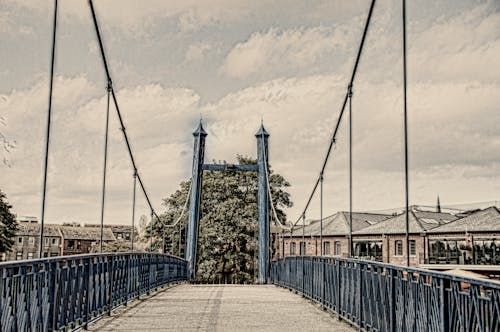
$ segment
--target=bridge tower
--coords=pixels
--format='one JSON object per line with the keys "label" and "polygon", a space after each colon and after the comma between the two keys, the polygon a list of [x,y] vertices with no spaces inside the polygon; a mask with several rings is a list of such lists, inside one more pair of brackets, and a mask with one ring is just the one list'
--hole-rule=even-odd
{"label": "bridge tower", "polygon": [[190,202],[185,257],[188,262],[188,276],[190,279],[194,278],[196,270],[197,249],[198,239],[201,201],[202,175],[204,170],[211,171],[253,171],[258,172],[258,229],[259,233],[258,238],[258,283],[262,284],[267,283],[269,274],[269,218],[268,213],[269,207],[268,184],[266,171],[268,173],[268,144],[269,134],[262,125],[255,135],[257,139],[257,145],[258,161],[257,165],[204,164],[204,159],[205,139],[207,135],[201,122],[193,133],[194,139],[194,151],[193,155]]}
{"label": "bridge tower", "polygon": [[255,135],[257,139],[258,167],[258,250],[258,283],[262,284],[266,283],[268,279],[269,257],[269,218],[268,214],[269,208],[268,183],[267,178],[269,174],[266,174],[268,170],[268,144],[269,134],[261,123],[261,126]]}
{"label": "bridge tower", "polygon": [[194,139],[194,150],[192,167],[191,188],[188,223],[187,231],[185,257],[188,262],[188,278],[192,279],[195,275],[199,223],[202,180],[202,168],[204,161],[205,139],[207,135],[200,120],[200,122],[197,128],[193,133]]}

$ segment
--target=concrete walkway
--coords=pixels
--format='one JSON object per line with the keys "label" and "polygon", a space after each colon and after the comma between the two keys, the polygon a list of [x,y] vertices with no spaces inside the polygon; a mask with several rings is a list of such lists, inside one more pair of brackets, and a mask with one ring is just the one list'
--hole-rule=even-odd
{"label": "concrete walkway", "polygon": [[109,317],[104,318],[89,326],[89,330],[94,331],[288,331],[352,331],[356,330],[345,323],[338,320],[309,301],[285,289],[270,285],[258,286],[226,285],[193,285],[183,284],[160,292],[144,300],[130,304],[127,308],[118,310]]}

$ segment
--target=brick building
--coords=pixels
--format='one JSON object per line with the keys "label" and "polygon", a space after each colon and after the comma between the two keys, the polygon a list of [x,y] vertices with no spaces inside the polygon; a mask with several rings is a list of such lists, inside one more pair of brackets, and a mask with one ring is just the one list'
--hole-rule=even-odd
{"label": "brick building", "polygon": [[[295,229],[292,234],[288,233],[281,234],[281,241],[275,241],[278,245],[274,258],[293,255],[320,255],[320,220],[312,220],[306,227],[300,226]],[[350,218],[348,212],[339,212],[323,219],[323,253],[326,255],[332,255],[344,257],[348,257],[348,239]],[[353,232],[370,226],[378,223],[391,217],[391,215],[367,213],[352,213]]]}
{"label": "brick building", "polygon": [[[139,237],[138,236],[137,230],[134,231],[133,227],[128,225],[104,225],[104,228],[109,228],[112,232],[116,239],[117,240],[131,241],[132,234],[135,233],[135,238]],[[96,228],[100,229],[100,225],[98,224],[85,224],[84,227],[87,227]]]}
{"label": "brick building", "polygon": [[[373,225],[364,228],[353,233],[354,256],[363,259],[370,259],[393,264],[406,265],[406,239],[405,235],[406,227],[406,212],[392,217]],[[409,210],[409,241],[410,265],[415,266],[424,262],[427,255],[425,243],[425,234],[428,231],[457,219],[457,216],[447,213],[443,213],[424,211],[420,211],[413,207]]]}
{"label": "brick building", "polygon": [[[38,258],[39,246],[40,224],[32,221],[28,221],[18,220],[18,230],[14,240],[15,242],[10,251],[5,254],[5,260],[17,260]],[[44,228],[44,239],[42,249],[42,257],[50,257],[59,256],[61,253],[61,249],[62,237],[59,231],[59,225],[47,224]]]}
{"label": "brick building", "polygon": [[[65,226],[60,226],[59,230],[60,230],[63,242],[61,255],[72,255],[89,253],[92,245],[100,241],[100,227],[87,227]],[[103,241],[106,242],[117,241],[110,227],[103,228]]]}
{"label": "brick building", "polygon": [[[477,264],[500,265],[500,212],[495,206],[484,209],[453,214],[420,210],[418,207],[411,207],[409,218],[409,239],[410,265],[415,266],[422,264]],[[401,265],[406,265],[406,239],[405,235],[406,223],[405,214],[390,215],[363,213],[353,213],[353,257]],[[320,255],[320,224],[318,220],[314,220],[304,227],[297,227],[292,234],[280,232],[274,233],[274,259],[293,255]],[[323,219],[323,254],[344,257],[348,257],[349,212],[340,212]]]}
{"label": "brick building", "polygon": [[[44,228],[44,234],[42,250],[42,258],[66,255],[84,254],[89,252],[93,244],[97,244],[100,239],[100,225],[88,224],[82,227],[77,223],[67,223],[63,225],[57,224],[46,224]],[[0,257],[0,261],[7,261],[38,258],[40,229],[40,225],[35,217],[20,217],[18,220],[18,230],[14,239],[15,243],[9,252],[3,253]],[[125,225],[105,225],[103,235],[104,242],[113,242],[118,240],[131,241],[132,227]]]}
{"label": "brick building", "polygon": [[489,265],[500,265],[500,212],[497,207],[492,206],[483,210],[477,210],[457,220],[436,228],[430,231],[426,234],[426,239],[429,254],[425,263],[434,264],[466,264]]}

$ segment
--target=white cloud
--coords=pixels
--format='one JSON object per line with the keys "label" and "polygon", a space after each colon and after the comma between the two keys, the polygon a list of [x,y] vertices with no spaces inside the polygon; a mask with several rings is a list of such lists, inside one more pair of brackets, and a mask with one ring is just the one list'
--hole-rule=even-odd
{"label": "white cloud", "polygon": [[[48,221],[76,220],[96,222],[98,217],[104,135],[104,124],[106,104],[105,92],[97,88],[83,76],[69,78],[57,76],[55,83],[48,184]],[[134,150],[139,170],[155,201],[155,206],[159,207],[159,198],[176,188],[178,179],[185,177],[188,172],[188,166],[181,157],[187,149],[183,139],[190,130],[190,121],[183,127],[179,123],[197,117],[195,110],[198,106],[199,97],[192,91],[185,89],[166,89],[156,84],[120,90],[117,94],[124,122]],[[15,91],[0,98],[0,113],[8,123],[6,134],[17,141],[17,147],[10,156],[12,168],[3,167],[0,177],[3,190],[7,192],[17,213],[39,215],[40,195],[48,91],[46,79],[40,81],[30,89]],[[131,178],[131,168],[114,108],[111,106],[110,127],[108,200],[109,208],[108,220],[117,222],[128,217],[130,210],[118,207],[130,202]],[[142,200],[139,211],[144,211]]]}
{"label": "white cloud", "polygon": [[[135,63],[136,55],[110,60],[119,86],[117,92],[127,131],[130,136],[142,176],[156,206],[188,176],[191,163],[192,131],[201,113],[208,133],[207,158],[233,160],[237,152],[256,156],[255,133],[262,118],[271,135],[270,157],[273,168],[287,177],[293,185],[291,192],[297,206],[288,212],[291,218],[298,214],[318,172],[339,111],[364,16],[352,16],[339,23],[322,25],[324,21],[307,24],[287,21],[275,13],[276,22],[257,23],[249,28],[236,20],[230,33],[220,29],[220,44],[216,32],[208,38],[202,27],[223,27],[239,11],[252,10],[254,16],[262,9],[243,3],[229,5],[232,14],[226,17],[227,3],[191,2],[151,2],[151,8],[132,2],[123,2],[123,12],[110,10],[117,3],[104,0],[95,3],[103,25],[131,29],[148,24],[156,17],[174,17],[169,26],[187,32],[179,37],[178,56],[164,56],[168,46],[146,48],[150,59],[161,59],[153,67],[160,73],[171,73],[169,65],[199,71],[200,59],[213,58],[206,66],[222,66],[223,75],[192,73],[189,79],[172,74],[170,85],[151,83],[153,79],[145,73],[143,85],[135,83],[144,63]],[[467,11],[448,13],[436,20],[411,17],[409,28],[409,86],[411,202],[432,202],[439,192],[445,203],[498,199],[500,163],[498,156],[500,141],[496,125],[499,121],[500,16],[495,2],[487,2]],[[393,14],[399,14],[399,7],[390,7],[387,13],[376,7],[376,12],[354,88],[354,151],[355,209],[385,208],[403,204],[401,67],[400,22],[393,21]],[[74,220],[95,222],[98,217],[101,179],[104,118],[106,100],[102,82],[94,83],[87,76],[66,74],[56,79],[53,130],[49,178],[49,219],[53,221]],[[11,154],[12,169],[1,168],[0,182],[18,213],[39,215],[41,179],[48,89],[46,76],[27,89],[15,90],[0,96],[0,114],[7,121],[6,133],[18,142],[18,148]],[[107,217],[110,222],[126,222],[130,216],[131,169],[115,113],[112,108]],[[347,145],[346,118],[341,126],[335,151],[328,167],[325,185],[326,211],[347,208]],[[193,84],[203,78],[221,97],[208,104],[199,103],[205,87]],[[88,20],[86,1],[73,7],[63,2],[66,18],[78,15]],[[39,6],[51,10],[47,3],[24,2],[22,6]],[[111,30],[111,34],[125,50],[129,45]],[[226,41],[242,37],[249,36],[232,48]],[[213,50],[228,49],[225,59]],[[11,66],[3,71],[18,71],[25,66]],[[149,214],[141,200],[140,213]],[[95,72],[102,76],[100,61]],[[198,86],[196,92],[184,86]],[[58,70],[69,70],[61,65]]]}
{"label": "white cloud", "polygon": [[222,70],[224,73],[232,77],[241,78],[260,72],[272,71],[277,72],[289,70],[294,70],[308,66],[314,65],[319,59],[336,50],[341,49],[346,47],[349,36],[349,32],[344,28],[338,27],[334,29],[327,27],[316,27],[312,28],[302,28],[282,30],[272,28],[265,33],[258,32],[251,35],[247,41],[238,44],[230,51],[225,60]]}

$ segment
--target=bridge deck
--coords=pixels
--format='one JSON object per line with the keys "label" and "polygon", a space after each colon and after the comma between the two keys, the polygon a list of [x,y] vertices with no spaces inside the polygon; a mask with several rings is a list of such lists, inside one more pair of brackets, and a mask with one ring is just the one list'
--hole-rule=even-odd
{"label": "bridge deck", "polygon": [[336,319],[307,300],[285,289],[269,285],[259,286],[219,285],[190,285],[184,284],[160,292],[149,298],[118,312],[89,326],[89,330],[98,331],[232,331],[354,331],[349,325]]}

